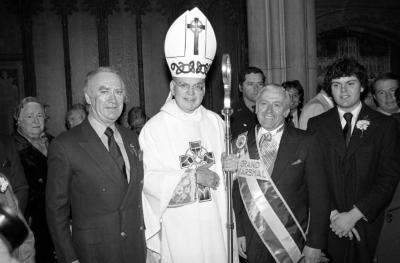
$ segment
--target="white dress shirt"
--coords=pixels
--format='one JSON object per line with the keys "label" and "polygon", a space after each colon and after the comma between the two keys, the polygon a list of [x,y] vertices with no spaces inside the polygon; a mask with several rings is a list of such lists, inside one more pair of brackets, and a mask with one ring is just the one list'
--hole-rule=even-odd
{"label": "white dress shirt", "polygon": [[[358,116],[362,107],[362,103],[360,101],[356,108],[355,108],[349,113],[352,113],[351,128],[351,133],[353,132],[354,128],[355,125],[358,118]],[[342,129],[345,127],[346,123],[346,121],[343,115],[346,113],[345,111],[338,106],[338,112],[339,112]]]}

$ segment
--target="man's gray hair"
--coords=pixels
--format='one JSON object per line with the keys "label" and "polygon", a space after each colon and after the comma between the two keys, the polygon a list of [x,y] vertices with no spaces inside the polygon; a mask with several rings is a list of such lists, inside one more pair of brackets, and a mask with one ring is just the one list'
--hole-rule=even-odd
{"label": "man's gray hair", "polygon": [[122,84],[122,86],[125,90],[125,84],[120,75],[118,71],[111,67],[98,67],[98,68],[87,73],[84,83],[84,92],[87,93],[88,91],[88,84],[89,82],[96,74],[105,72],[108,73],[113,73],[118,76]]}
{"label": "man's gray hair", "polygon": [[290,102],[290,97],[289,93],[285,90],[283,86],[278,84],[272,83],[268,84],[267,84],[260,89],[257,96],[256,100],[256,104],[258,104],[260,99],[261,99],[263,93],[266,92],[271,91],[275,92],[282,93],[284,99],[283,101],[285,108],[289,108]]}

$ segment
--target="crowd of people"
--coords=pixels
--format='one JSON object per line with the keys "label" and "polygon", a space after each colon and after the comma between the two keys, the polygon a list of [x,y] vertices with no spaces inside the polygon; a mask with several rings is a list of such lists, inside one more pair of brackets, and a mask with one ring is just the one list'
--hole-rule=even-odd
{"label": "crowd of people", "polygon": [[[399,77],[393,73],[384,73],[369,81],[364,67],[353,58],[341,58],[327,67],[323,82],[316,96],[305,103],[304,90],[299,80],[286,81],[280,84],[270,82],[259,67],[248,67],[239,74],[240,99],[232,105],[234,112],[231,118],[232,154],[225,154],[225,124],[218,114],[202,106],[206,89],[205,80],[216,51],[216,38],[211,24],[199,9],[195,8],[181,15],[169,28],[165,41],[165,56],[172,77],[169,94],[159,113],[149,119],[142,108],[134,107],[128,113],[129,129],[118,123],[126,98],[126,86],[118,72],[108,67],[100,67],[88,73],[82,88],[86,103],[73,105],[64,118],[67,130],[55,138],[46,132],[46,108],[35,96],[22,99],[15,112],[15,131],[11,136],[0,136],[0,203],[7,205],[28,231],[16,247],[11,246],[6,234],[11,223],[4,223],[7,217],[0,217],[0,262],[74,263],[121,262],[201,263],[240,262],[256,263],[273,262],[339,263],[398,262],[400,258],[399,228],[400,222],[400,190],[397,186],[400,177],[400,100]],[[234,224],[232,230],[227,225],[228,205],[226,171],[233,175],[232,193]],[[227,239],[227,231],[232,231],[232,245]]]}

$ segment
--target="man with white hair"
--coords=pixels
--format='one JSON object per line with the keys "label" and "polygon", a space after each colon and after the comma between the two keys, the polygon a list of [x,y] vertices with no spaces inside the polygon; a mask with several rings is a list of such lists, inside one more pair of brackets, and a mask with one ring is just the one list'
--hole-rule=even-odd
{"label": "man with white hair", "polygon": [[[220,158],[225,149],[224,145],[224,123],[217,114],[203,107],[201,103],[205,94],[205,78],[214,57],[216,48],[216,40],[211,24],[199,9],[195,8],[181,15],[170,27],[165,40],[165,55],[173,78],[170,84],[170,95],[158,114],[148,121],[142,129],[139,140],[143,153],[144,171],[143,206],[146,229],[145,233],[148,251],[148,255],[157,261],[180,263],[196,263],[227,262],[228,254],[226,229],[227,217],[226,195]],[[237,262],[236,252],[233,260]]]}
{"label": "man with white hair", "polygon": [[233,202],[242,208],[235,212],[237,223],[238,248],[240,256],[247,257],[248,263],[268,262],[299,262],[303,256],[306,261],[316,263],[325,260],[321,251],[325,246],[328,231],[329,213],[328,190],[323,165],[321,151],[313,135],[309,133],[285,124],[285,118],[290,110],[289,105],[290,99],[289,94],[280,86],[272,83],[260,89],[256,104],[256,111],[259,125],[241,134],[233,142],[234,153],[239,157],[237,168],[232,160],[223,161],[223,165],[226,170],[237,171],[240,194],[233,197]]}
{"label": "man with white hair", "polygon": [[100,67],[88,73],[85,80],[84,89],[85,98],[89,109],[88,117],[79,125],[63,133],[53,140],[49,148],[48,161],[48,178],[46,188],[46,209],[49,227],[55,245],[58,263],[144,263],[146,259],[146,253],[141,198],[143,178],[143,166],[136,133],[115,123],[121,114],[126,96],[125,84],[117,71],[108,67]]}

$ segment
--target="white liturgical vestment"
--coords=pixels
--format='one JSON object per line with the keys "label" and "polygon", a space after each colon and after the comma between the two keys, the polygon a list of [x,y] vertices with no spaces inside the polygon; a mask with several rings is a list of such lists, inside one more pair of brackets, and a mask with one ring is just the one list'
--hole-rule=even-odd
{"label": "white liturgical vestment", "polygon": [[[191,114],[185,113],[176,105],[175,100],[168,100],[162,108],[160,112],[147,122],[141,132],[139,140],[143,152],[144,172],[143,203],[144,217],[146,228],[146,241],[148,249],[160,256],[162,263],[218,263],[227,262],[227,237],[226,233],[227,213],[226,193],[221,163],[221,153],[225,150],[224,137],[224,124],[221,118],[215,113],[208,110],[201,106]],[[199,186],[188,181],[185,187],[180,188],[182,177],[193,174],[197,166],[213,163],[209,169],[217,173],[220,178],[220,183],[217,189],[200,189]],[[236,249],[234,249],[234,262],[238,262]]]}

